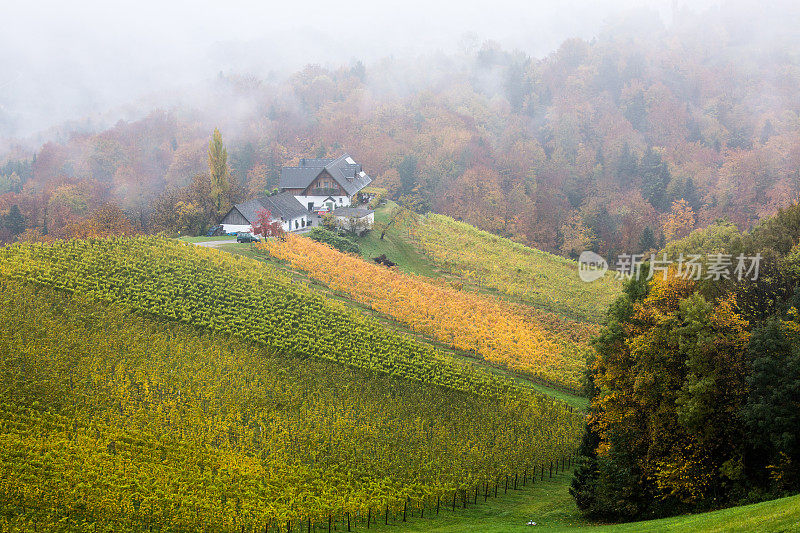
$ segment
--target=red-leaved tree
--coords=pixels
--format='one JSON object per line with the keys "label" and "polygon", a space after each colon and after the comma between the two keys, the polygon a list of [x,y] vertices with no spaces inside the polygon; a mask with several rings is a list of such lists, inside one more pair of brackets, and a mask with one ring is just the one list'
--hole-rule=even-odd
{"label": "red-leaved tree", "polygon": [[271,211],[264,209],[262,209],[256,212],[256,220],[252,227],[254,235],[261,235],[264,237],[279,237],[283,236],[284,232],[281,222],[272,219]]}

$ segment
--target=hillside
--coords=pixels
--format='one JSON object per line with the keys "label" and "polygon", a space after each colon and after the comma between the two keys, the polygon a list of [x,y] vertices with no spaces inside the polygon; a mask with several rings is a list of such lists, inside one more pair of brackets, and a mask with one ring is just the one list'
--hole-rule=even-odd
{"label": "hillside", "polygon": [[[231,330],[218,332],[221,309],[208,304],[204,323],[190,304],[221,275],[228,293],[242,295],[245,287],[263,291],[267,278],[301,299],[322,300],[263,264],[160,239],[120,239],[12,247],[1,254],[0,343],[4,389],[0,394],[0,470],[4,478],[21,481],[2,484],[3,528],[10,531],[37,529],[94,531],[95,525],[116,530],[141,530],[157,523],[171,531],[203,526],[225,531],[312,523],[324,531],[329,515],[337,527],[364,527],[367,513],[375,529],[376,516],[392,523],[388,531],[515,531],[531,518],[550,528],[565,530],[582,521],[565,489],[570,476],[557,470],[550,482],[549,465],[574,451],[581,420],[555,403],[523,391],[496,397],[496,388],[484,387],[479,394],[433,384],[443,380],[431,375],[406,379],[373,361],[373,370],[348,366],[298,350],[276,337],[272,341]],[[722,524],[731,516],[747,524],[769,512],[778,519],[787,505],[766,503],[747,509],[653,523],[653,528]],[[455,388],[475,389],[479,374],[467,373]],[[463,488],[473,492],[477,486],[479,497],[464,510]],[[505,493],[505,472],[521,484]],[[258,334],[258,321],[251,316],[242,327]],[[249,310],[229,297],[226,307]],[[643,523],[609,530],[643,530]],[[458,511],[444,510],[449,505],[455,493]],[[545,477],[531,487],[530,474]],[[439,361],[444,376],[450,367]]]}
{"label": "hillside", "polygon": [[536,321],[494,297],[462,290],[426,278],[400,273],[333,249],[300,236],[290,235],[284,240],[270,240],[257,247],[274,257],[285,261],[293,268],[306,272],[314,279],[322,282],[332,289],[368,306],[372,309],[401,322],[413,330],[461,351],[497,364],[521,374],[576,390],[580,388],[580,377],[585,366],[586,346],[566,339],[553,340]]}
{"label": "hillside", "polygon": [[[145,232],[202,233],[218,221],[218,209],[209,201],[206,151],[212,130],[219,127],[230,155],[231,186],[224,203],[231,204],[266,193],[276,186],[281,167],[305,157],[337,156],[349,151],[394,199],[409,195],[430,209],[549,252],[571,257],[582,249],[597,248],[603,256],[639,253],[724,217],[745,230],[774,212],[798,194],[798,144],[799,74],[795,32],[789,31],[784,42],[763,43],[772,32],[759,31],[758,21],[768,15],[757,3],[743,2],[740,26],[715,12],[684,14],[669,28],[648,17],[619,21],[593,40],[568,39],[542,57],[506,48],[489,39],[462,52],[410,59],[394,56],[367,63],[332,62],[328,68],[312,64],[282,79],[259,79],[256,72],[216,75],[198,92],[215,94],[214,100],[183,98],[176,106],[155,106],[130,120],[111,120],[112,127],[65,125],[50,142],[28,144],[11,141],[0,147],[0,214],[15,214],[0,230],[0,240],[9,241],[28,230],[58,237],[76,236],[106,202],[116,203],[135,226]],[[676,229],[665,222],[682,199],[691,210],[685,224]]]}
{"label": "hillside", "polygon": [[323,297],[272,267],[256,261],[158,237],[57,241],[51,244],[16,244],[0,250],[0,275],[78,292],[163,318],[177,320],[260,343],[268,348],[305,356],[315,356],[357,367],[376,370],[420,381],[429,381],[447,387],[497,396],[521,393],[514,381],[485,367],[460,360],[438,351],[431,345],[387,329],[377,320]]}
{"label": "hillside", "polygon": [[[357,244],[362,258],[346,254],[301,236],[291,235],[285,240],[271,240],[254,248],[246,245],[223,245],[221,249],[266,261],[301,279],[310,281],[312,288],[324,288],[328,293],[358,308],[364,308],[394,326],[411,331],[423,338],[468,357],[510,370],[521,377],[576,393],[580,390],[591,337],[599,331],[597,323],[608,305],[620,291],[621,283],[610,274],[596,283],[584,283],[579,279],[576,263],[478,230],[468,225],[435,215],[424,217],[414,215],[394,225],[386,232],[376,229],[360,237],[350,236]],[[443,236],[437,249],[452,258],[450,263],[437,259],[421,241],[420,234],[434,231]],[[375,212],[378,226],[387,224],[399,207],[390,202]],[[382,254],[397,264],[397,269],[386,269],[370,259]]]}
{"label": "hillside", "polygon": [[[628,531],[699,530],[750,530],[754,523],[768,531],[782,531],[798,523],[795,498],[691,516],[613,526],[595,525],[580,516],[567,489],[571,474],[560,471],[577,445],[582,417],[513,380],[475,365],[355,310],[348,300],[338,304],[287,267],[159,238],[125,238],[11,246],[0,251],[0,332],[4,389],[0,395],[0,467],[5,478],[25,481],[2,485],[4,529],[23,531],[49,523],[53,530],[93,529],[95,524],[116,530],[142,530],[153,524],[172,524],[167,530],[213,526],[215,530],[307,528],[326,530],[328,520],[339,528],[367,526],[382,531],[523,531],[531,519],[547,530]],[[224,245],[247,255],[260,256],[251,245]],[[312,323],[292,309],[315,309]],[[347,337],[342,321],[359,330],[359,337]],[[324,328],[338,328],[336,336],[318,335]],[[66,478],[72,490],[58,489]],[[358,340],[366,333],[368,350]],[[281,245],[291,249],[295,236]],[[549,467],[557,462],[552,482]]]}
{"label": "hillside", "polygon": [[368,509],[398,511],[409,498],[415,506],[430,505],[449,491],[476,487],[505,473],[520,472],[560,458],[574,448],[577,419],[550,402],[495,400],[485,396],[451,391],[444,395],[438,387],[264,349],[252,343],[173,322],[141,317],[94,299],[4,282],[2,301],[3,372],[1,461],[4,480],[2,498],[11,525],[63,523],[63,529],[98,525],[137,529],[155,523],[179,530],[204,525],[218,531],[311,518],[316,522],[350,513],[354,522]]}
{"label": "hillside", "polygon": [[469,285],[506,296],[540,309],[577,320],[599,321],[604,315],[607,308],[620,293],[622,283],[610,273],[591,283],[583,282],[578,275],[578,262],[528,247],[442,215],[429,214],[408,229],[410,240],[439,268]]}
{"label": "hillside", "polygon": [[[563,405],[500,376],[438,353],[434,348],[396,333],[310,292],[262,263],[155,237],[13,246],[0,252],[3,290],[0,323],[3,358],[1,457],[3,478],[23,481],[2,484],[3,518],[9,529],[25,530],[38,523],[68,530],[94,527],[135,530],[157,523],[179,530],[203,526],[226,531],[311,520],[321,526],[329,519],[363,524],[366,517],[437,505],[467,491],[489,492],[489,486],[563,463],[576,447],[581,418]],[[58,488],[68,478],[68,491]]]}

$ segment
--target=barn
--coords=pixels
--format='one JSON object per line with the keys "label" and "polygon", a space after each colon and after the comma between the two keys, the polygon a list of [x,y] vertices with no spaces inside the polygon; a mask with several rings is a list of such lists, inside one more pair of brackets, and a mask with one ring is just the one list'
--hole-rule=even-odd
{"label": "barn", "polygon": [[311,213],[289,192],[283,192],[278,194],[256,198],[235,205],[225,214],[220,223],[225,233],[240,232],[252,232],[252,226],[257,220],[258,212],[264,210],[269,212],[273,221],[280,221],[285,232],[292,232],[301,230],[312,225]]}

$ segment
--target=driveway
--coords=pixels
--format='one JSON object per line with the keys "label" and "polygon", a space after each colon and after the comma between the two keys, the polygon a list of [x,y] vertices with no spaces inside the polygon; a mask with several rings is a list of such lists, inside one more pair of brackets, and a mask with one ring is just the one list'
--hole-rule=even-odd
{"label": "driveway", "polygon": [[196,242],[194,244],[199,246],[206,247],[216,247],[227,244],[236,244],[236,238],[230,238],[232,239],[219,240],[215,240]]}

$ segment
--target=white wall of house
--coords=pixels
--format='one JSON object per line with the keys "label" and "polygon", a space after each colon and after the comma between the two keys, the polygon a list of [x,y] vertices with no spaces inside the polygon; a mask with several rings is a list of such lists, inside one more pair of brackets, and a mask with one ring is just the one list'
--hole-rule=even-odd
{"label": "white wall of house", "polygon": [[223,231],[227,234],[228,233],[241,232],[251,232],[252,230],[251,225],[224,224],[222,224]]}
{"label": "white wall of house", "polygon": [[[285,232],[292,232],[300,230],[310,226],[311,218],[309,217],[303,216],[294,218],[288,221],[282,221],[281,226]],[[224,233],[243,232],[252,233],[252,225],[247,225],[224,224],[222,225]],[[274,221],[278,221],[278,219],[271,219]],[[305,219],[305,225],[302,223]]]}
{"label": "white wall of house", "polygon": [[[313,208],[318,209],[322,207],[329,196],[294,196],[304,207],[308,208],[309,203],[314,203]],[[337,207],[347,206],[351,205],[350,198],[347,196],[330,196],[335,200],[335,204],[334,208]]]}
{"label": "white wall of house", "polygon": [[[285,232],[292,232],[302,230],[310,226],[311,218],[304,216],[300,217],[294,218],[289,221],[285,221],[281,224]],[[303,223],[305,220],[305,224]]]}

